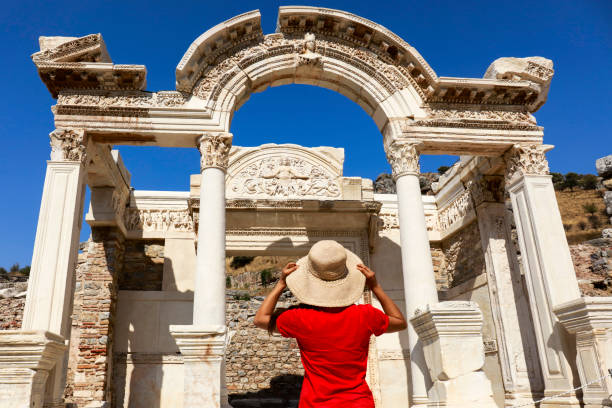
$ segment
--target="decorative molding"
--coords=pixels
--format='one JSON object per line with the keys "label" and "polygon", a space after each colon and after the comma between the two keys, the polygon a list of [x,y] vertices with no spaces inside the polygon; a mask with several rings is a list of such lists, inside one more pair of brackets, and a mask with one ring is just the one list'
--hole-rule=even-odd
{"label": "decorative molding", "polygon": [[218,168],[225,171],[228,167],[229,153],[231,147],[232,137],[232,133],[211,133],[202,136],[199,141],[199,149],[201,156],[201,171],[203,171],[207,168]]}
{"label": "decorative molding", "polygon": [[511,181],[516,177],[530,175],[544,175],[549,174],[549,168],[545,153],[544,146],[540,145],[523,145],[517,144],[507,151],[505,158],[507,165],[505,179],[508,184]]}
{"label": "decorative molding", "polygon": [[175,91],[162,91],[154,93],[137,91],[127,92],[114,92],[94,91],[84,92],[62,91],[58,96],[56,109],[63,110],[67,110],[68,108],[85,107],[98,112],[103,112],[113,108],[161,108],[178,107],[184,105],[187,101],[186,97],[183,93]]}
{"label": "decorative molding", "polygon": [[[103,40],[101,34],[91,34],[83,37],[71,39],[60,44],[54,47],[42,50],[32,55],[33,61],[38,62],[46,61],[51,62],[110,62],[110,58],[107,53],[105,45]],[[48,36],[45,40],[49,40]]]}
{"label": "decorative molding", "polygon": [[263,196],[280,198],[293,197],[305,198],[310,197],[316,198],[323,197],[335,198],[340,196],[341,190],[337,178],[321,165],[296,157],[266,156],[245,167],[237,174],[232,177],[229,186],[232,193],[241,196],[248,196],[259,197]]}
{"label": "decorative molding", "polygon": [[386,153],[387,159],[391,166],[394,180],[396,180],[400,177],[406,175],[418,175],[420,171],[418,146],[421,144],[417,142],[409,142],[395,141],[385,149]]}
{"label": "decorative molding", "polygon": [[528,61],[527,65],[526,72],[544,81],[550,80],[554,74],[554,70],[546,67],[540,64],[538,64],[532,61]]}
{"label": "decorative molding", "polygon": [[194,221],[188,209],[179,210],[163,209],[151,209],[129,208],[125,211],[124,220],[125,227],[129,231],[194,231]]}
{"label": "decorative molding", "polygon": [[470,191],[466,189],[460,194],[453,201],[438,212],[438,219],[440,231],[446,231],[452,227],[456,223],[462,219],[472,211],[475,210],[471,196]]}
{"label": "decorative molding", "polygon": [[51,161],[67,161],[78,162],[85,164],[87,156],[86,153],[86,146],[87,140],[85,130],[81,129],[56,129],[50,133],[51,157]]}

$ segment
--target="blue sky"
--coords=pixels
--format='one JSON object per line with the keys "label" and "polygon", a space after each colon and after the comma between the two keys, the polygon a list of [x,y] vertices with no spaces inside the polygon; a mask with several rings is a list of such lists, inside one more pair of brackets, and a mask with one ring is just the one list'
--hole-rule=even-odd
{"label": "blue sky", "polygon": [[[301,4],[346,10],[384,25],[418,49],[439,76],[481,77],[492,61],[503,56],[543,56],[554,60],[555,70],[548,101],[535,115],[539,124],[545,127],[545,142],[557,146],[548,155],[552,171],[594,173],[594,159],[612,153],[612,141],[609,128],[612,55],[612,1],[522,1],[502,2],[480,1],[420,1],[315,1]],[[0,99],[0,128],[3,144],[0,177],[4,199],[0,200],[0,215],[4,229],[0,239],[0,266],[8,267],[15,262],[25,265],[30,263],[49,147],[48,133],[53,129],[51,107],[55,102],[39,79],[30,55],[38,50],[38,35],[80,36],[101,32],[114,62],[147,65],[149,91],[174,89],[174,68],[192,41],[213,25],[247,10],[261,9],[264,33],[274,32],[278,6],[289,4],[272,1],[177,2],[145,1],[57,2],[13,1],[4,2],[0,14],[0,43],[4,97]],[[342,96],[326,89],[294,85],[272,88],[253,96],[236,114],[233,122],[234,144],[250,146],[268,142],[301,144],[307,146],[330,145],[345,148],[345,175],[375,178],[379,173],[390,171],[382,148],[381,137],[372,120],[359,106]],[[189,175],[198,171],[198,153],[193,149],[166,149],[120,146],[120,150],[132,175],[133,184],[137,189],[188,190]],[[422,161],[423,171],[434,171],[441,165],[452,164],[455,158],[426,156]],[[89,232],[85,227],[81,237],[85,240]]]}

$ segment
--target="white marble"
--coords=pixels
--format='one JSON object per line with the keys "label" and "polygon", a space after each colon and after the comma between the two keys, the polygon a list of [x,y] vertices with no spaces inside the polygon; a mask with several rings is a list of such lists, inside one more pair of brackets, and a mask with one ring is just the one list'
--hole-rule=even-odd
{"label": "white marble", "polygon": [[581,384],[584,388],[583,400],[585,408],[594,408],[604,406],[612,406],[612,379],[608,370],[612,368],[612,299],[608,297],[583,297],[560,305],[555,308],[555,312],[561,324],[566,328],[568,332],[576,336],[576,346],[577,350],[576,361]]}
{"label": "white marble", "polygon": [[429,389],[429,407],[443,406],[452,407],[498,407],[494,400],[491,384],[482,370],[485,358],[482,334],[483,316],[476,303],[463,301],[448,301],[435,304],[431,304],[416,312],[411,322],[423,344],[424,354],[431,377],[435,384]]}

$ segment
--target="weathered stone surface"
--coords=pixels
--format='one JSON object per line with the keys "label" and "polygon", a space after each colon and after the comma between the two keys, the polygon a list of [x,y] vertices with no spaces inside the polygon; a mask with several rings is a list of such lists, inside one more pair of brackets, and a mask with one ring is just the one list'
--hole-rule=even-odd
{"label": "weathered stone surface", "polygon": [[446,262],[446,270],[444,274],[448,277],[448,287],[451,288],[460,284],[485,272],[485,262],[482,250],[482,246],[477,222],[473,222],[468,226],[442,242],[442,247]]}
{"label": "weathered stone surface", "polygon": [[596,160],[596,168],[598,175],[606,179],[612,178],[612,154],[607,156],[600,158]]}
{"label": "weathered stone surface", "polygon": [[118,285],[120,290],[162,290],[164,262],[164,250],[163,241],[157,240],[129,240],[126,244],[123,269],[119,277]]}

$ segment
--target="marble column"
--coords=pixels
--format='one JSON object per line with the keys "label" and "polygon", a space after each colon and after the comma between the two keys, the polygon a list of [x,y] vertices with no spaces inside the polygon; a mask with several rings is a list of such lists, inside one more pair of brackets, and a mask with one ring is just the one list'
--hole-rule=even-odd
{"label": "marble column", "polygon": [[[516,145],[506,153],[506,190],[510,195],[517,232],[532,317],[545,389],[545,396],[550,397],[570,390],[576,386],[577,379],[573,376],[575,348],[572,339],[564,332],[553,311],[556,306],[579,298],[580,294],[575,273],[553,187],[543,146],[539,145]],[[569,394],[542,402],[542,407],[579,407],[580,405],[574,393]]]}
{"label": "marble column", "polygon": [[29,344],[33,341],[44,346],[43,349],[54,349],[52,355],[55,359],[52,364],[47,360],[43,367],[49,368],[44,405],[48,407],[61,406],[65,384],[67,357],[65,342],[69,339],[73,296],[73,277],[75,272],[80,231],[83,211],[85,166],[86,160],[86,135],[84,130],[70,129],[57,129],[50,134],[52,151],[50,161],[48,161],[31,266],[31,270],[22,325],[23,334],[29,333],[23,344]]}
{"label": "marble column", "polygon": [[523,281],[513,247],[510,226],[507,220],[507,211],[504,202],[504,176],[478,174],[464,184],[471,194],[476,212],[486,267],[489,294],[498,347],[498,355],[501,367],[505,394],[506,406],[533,403],[534,397],[542,393],[543,389],[535,339],[527,295],[523,289]]}
{"label": "marble column", "polygon": [[[397,189],[402,267],[406,308],[406,318],[410,320],[418,308],[438,302],[438,298],[421,193],[419,179],[419,156],[417,143],[395,141],[386,150],[388,160],[391,165]],[[423,352],[423,346],[413,326],[409,323],[408,334],[410,351],[411,385],[411,406],[428,405],[428,390],[432,384]]]}
{"label": "marble column", "polygon": [[199,148],[201,155],[201,175],[197,255],[194,295],[193,326],[171,326],[170,330],[183,356],[185,371],[184,381],[185,393],[184,408],[207,407],[229,407],[225,385],[224,355],[227,336],[225,321],[225,173],[227,168],[232,135],[228,133],[204,134],[199,141]]}

